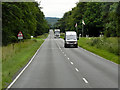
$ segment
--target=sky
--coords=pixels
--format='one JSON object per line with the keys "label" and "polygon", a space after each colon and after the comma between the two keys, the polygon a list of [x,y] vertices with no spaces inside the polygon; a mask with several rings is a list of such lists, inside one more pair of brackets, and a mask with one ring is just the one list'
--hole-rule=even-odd
{"label": "sky", "polygon": [[65,12],[72,10],[72,8],[76,6],[76,3],[80,0],[34,0],[37,1],[41,1],[40,7],[41,6],[42,7],[41,11],[42,10],[46,18],[47,17],[55,17],[62,18]]}

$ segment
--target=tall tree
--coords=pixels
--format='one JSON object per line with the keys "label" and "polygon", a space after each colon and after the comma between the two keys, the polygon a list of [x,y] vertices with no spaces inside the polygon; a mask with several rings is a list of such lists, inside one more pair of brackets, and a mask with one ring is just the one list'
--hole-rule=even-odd
{"label": "tall tree", "polygon": [[3,29],[2,31],[3,35],[1,36],[3,36],[2,41],[3,41],[3,45],[8,45],[6,44],[12,43],[17,41],[17,35],[19,31],[23,31],[22,32],[24,36],[24,39],[26,39],[30,38],[31,35],[34,36],[40,35],[48,31],[48,27],[49,28],[47,23],[44,18],[44,15],[40,8],[38,3],[34,2],[5,2],[3,3],[2,4],[2,17],[3,15],[2,20]]}
{"label": "tall tree", "polygon": [[75,26],[76,22],[78,24],[77,28],[78,30],[78,34],[82,33],[82,21],[83,19],[85,23],[84,28],[84,37],[85,35],[94,36],[100,36],[98,35],[103,34],[108,37],[109,36],[113,36],[115,37],[120,35],[117,27],[119,26],[120,17],[119,12],[118,13],[120,7],[118,3],[114,3],[112,2],[106,3],[108,2],[104,3],[88,2],[84,3],[86,2],[79,2],[78,4],[77,2],[76,8],[75,6],[72,10],[65,13],[62,19],[60,19],[57,25],[59,25],[59,27],[63,30],[61,31],[72,30],[76,31]]}

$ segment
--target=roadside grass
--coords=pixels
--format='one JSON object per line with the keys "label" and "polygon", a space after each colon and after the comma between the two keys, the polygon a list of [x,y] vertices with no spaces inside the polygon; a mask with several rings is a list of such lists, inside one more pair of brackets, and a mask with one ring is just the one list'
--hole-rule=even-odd
{"label": "roadside grass", "polygon": [[60,33],[60,38],[64,39],[65,34],[64,33]]}
{"label": "roadside grass", "polygon": [[111,38],[107,38],[93,37],[87,38],[83,37],[85,38],[80,38],[78,42],[78,45],[83,48],[96,54],[106,59],[116,63],[119,64],[120,64],[119,59],[118,61],[119,57],[118,42],[118,38],[110,37]]}
{"label": "roadside grass", "polygon": [[28,62],[40,46],[44,41],[45,38],[47,38],[48,34],[43,34],[45,35],[42,35],[36,38],[25,40],[24,42],[12,44],[9,45],[4,47],[3,45],[2,50],[2,88],[6,88],[15,77],[22,67],[24,67]]}

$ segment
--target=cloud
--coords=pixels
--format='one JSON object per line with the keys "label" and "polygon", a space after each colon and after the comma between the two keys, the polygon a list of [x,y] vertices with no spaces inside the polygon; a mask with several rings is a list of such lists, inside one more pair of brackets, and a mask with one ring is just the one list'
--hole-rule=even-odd
{"label": "cloud", "polygon": [[61,18],[64,14],[66,12],[70,10],[74,7],[76,6],[76,2],[80,1],[78,0],[41,0],[41,7],[43,7],[42,11],[43,11],[46,17],[57,17]]}

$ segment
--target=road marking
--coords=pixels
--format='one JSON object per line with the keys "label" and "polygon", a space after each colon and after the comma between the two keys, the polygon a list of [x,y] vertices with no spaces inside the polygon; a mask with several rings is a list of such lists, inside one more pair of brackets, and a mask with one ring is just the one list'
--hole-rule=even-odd
{"label": "road marking", "polygon": [[72,64],[73,66],[73,62],[69,62]]}
{"label": "road marking", "polygon": [[68,59],[69,61],[69,58]]}
{"label": "road marking", "polygon": [[66,56],[66,55],[67,54],[63,55]]}
{"label": "road marking", "polygon": [[78,73],[80,71],[76,68],[75,68]]}
{"label": "road marking", "polygon": [[92,52],[87,50],[80,47],[79,48],[83,50],[89,54],[90,54],[99,58],[103,60],[105,60],[108,62],[110,62],[116,65],[117,65],[117,64],[109,60],[107,60],[106,59]]}
{"label": "road marking", "polygon": [[59,49],[61,49],[60,46]]}
{"label": "road marking", "polygon": [[31,63],[39,51],[44,44],[46,42],[44,41],[40,47],[36,52],[29,62],[28,63],[18,75],[7,88],[6,90],[7,90],[13,86],[13,85],[23,73]]}
{"label": "road marking", "polygon": [[63,53],[64,55],[64,52]]}
{"label": "road marking", "polygon": [[84,78],[83,79],[85,83],[87,83],[89,82]]}

